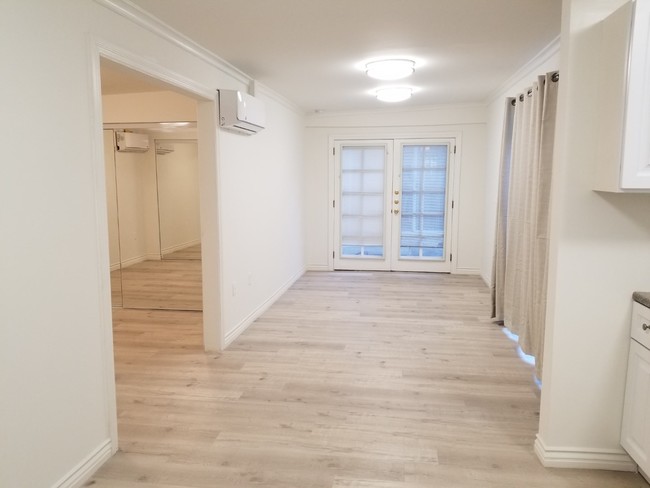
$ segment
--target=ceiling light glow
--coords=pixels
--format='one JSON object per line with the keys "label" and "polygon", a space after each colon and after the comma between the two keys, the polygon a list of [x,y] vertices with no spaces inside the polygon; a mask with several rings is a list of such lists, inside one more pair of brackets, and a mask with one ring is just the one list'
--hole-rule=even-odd
{"label": "ceiling light glow", "polygon": [[383,60],[371,62],[366,64],[366,73],[369,77],[382,80],[396,80],[410,76],[414,71],[414,61],[407,59],[390,59],[386,60]]}
{"label": "ceiling light glow", "polygon": [[412,95],[414,89],[407,87],[389,87],[376,90],[375,94],[377,99],[384,102],[398,102],[403,101],[409,99]]}
{"label": "ceiling light glow", "polygon": [[189,126],[190,124],[190,122],[161,122],[160,124],[161,126],[170,127],[180,127]]}

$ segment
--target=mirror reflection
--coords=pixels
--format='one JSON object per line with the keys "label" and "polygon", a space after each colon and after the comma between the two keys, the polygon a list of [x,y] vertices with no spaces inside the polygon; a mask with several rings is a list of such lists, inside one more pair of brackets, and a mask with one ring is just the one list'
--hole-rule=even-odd
{"label": "mirror reflection", "polygon": [[156,142],[156,167],[158,198],[159,226],[161,254],[161,258],[167,260],[201,260],[200,237],[198,171],[198,163],[197,144],[195,140],[158,140]]}
{"label": "mirror reflection", "polygon": [[[202,294],[197,145],[196,140],[170,139],[170,134],[157,134],[149,132],[148,147],[117,147],[112,143],[115,187],[115,204],[112,210],[109,191],[109,215],[113,212],[117,216],[115,225],[110,227],[111,243],[117,242],[119,250],[119,275],[115,273],[113,295],[121,294],[121,307],[128,308],[183,310],[202,310]],[[111,158],[107,153],[107,180]],[[114,298],[113,306],[119,306],[120,300]],[[113,139],[117,131],[110,130]]]}

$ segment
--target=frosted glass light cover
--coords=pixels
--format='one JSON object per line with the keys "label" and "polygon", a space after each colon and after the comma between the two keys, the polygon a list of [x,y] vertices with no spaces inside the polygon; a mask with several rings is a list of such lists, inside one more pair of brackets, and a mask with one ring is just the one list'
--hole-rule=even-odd
{"label": "frosted glass light cover", "polygon": [[394,87],[390,88],[384,88],[376,90],[376,96],[378,100],[386,102],[398,102],[403,101],[409,99],[412,95],[413,89],[406,87]]}
{"label": "frosted glass light cover", "polygon": [[414,71],[414,63],[412,60],[404,59],[390,59],[388,60],[375,61],[366,64],[366,74],[371,78],[383,80],[395,80],[404,78],[410,76]]}

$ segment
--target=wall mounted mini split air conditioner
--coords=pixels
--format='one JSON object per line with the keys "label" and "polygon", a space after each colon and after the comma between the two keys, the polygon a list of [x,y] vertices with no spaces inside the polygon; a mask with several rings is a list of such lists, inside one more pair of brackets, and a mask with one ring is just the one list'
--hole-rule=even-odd
{"label": "wall mounted mini split air conditioner", "polygon": [[116,132],[116,143],[117,151],[122,152],[144,152],[148,151],[150,147],[149,136],[148,134],[128,132]]}
{"label": "wall mounted mini split air conditioner", "polygon": [[235,90],[219,90],[220,126],[224,129],[249,135],[254,134],[265,128],[265,108],[263,102],[245,93]]}

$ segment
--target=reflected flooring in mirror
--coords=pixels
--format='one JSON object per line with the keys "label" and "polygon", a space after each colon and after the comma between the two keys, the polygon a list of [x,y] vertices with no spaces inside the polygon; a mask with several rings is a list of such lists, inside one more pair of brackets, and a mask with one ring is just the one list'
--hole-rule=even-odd
{"label": "reflected flooring in mirror", "polygon": [[[149,260],[121,269],[122,297],[122,307],[131,308],[177,310],[189,310],[198,311],[202,310],[202,260]],[[121,272],[117,270],[110,274]]]}
{"label": "reflected flooring in mirror", "polygon": [[112,307],[123,307],[122,298],[121,269],[117,269],[110,272],[111,293],[111,297]]}
{"label": "reflected flooring in mirror", "polygon": [[161,257],[165,260],[201,260],[201,245],[197,244],[171,253],[165,254]]}

